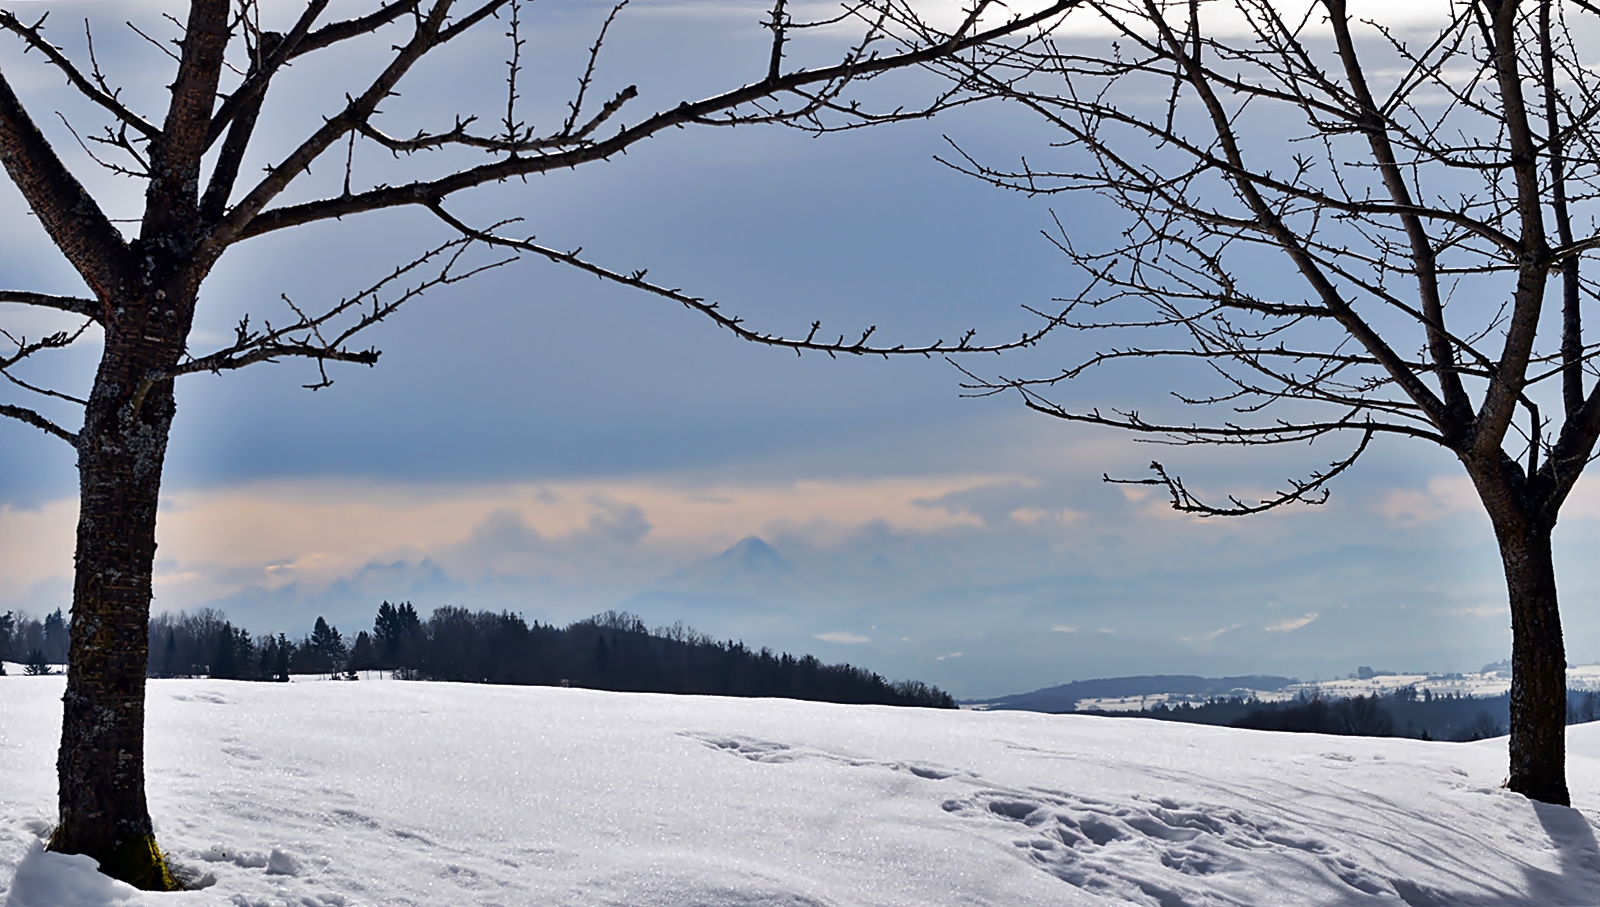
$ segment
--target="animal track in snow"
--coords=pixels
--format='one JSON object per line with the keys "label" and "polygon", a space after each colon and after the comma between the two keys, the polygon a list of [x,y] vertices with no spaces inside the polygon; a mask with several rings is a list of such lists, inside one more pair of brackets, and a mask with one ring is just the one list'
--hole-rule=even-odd
{"label": "animal track in snow", "polygon": [[173,694],[172,698],[179,702],[199,701],[214,704],[225,705],[231,703],[227,697],[219,693],[207,691],[190,694]]}
{"label": "animal track in snow", "polygon": [[689,736],[699,739],[707,745],[756,762],[783,763],[795,761],[799,756],[790,746],[784,744],[764,741],[743,737],[718,737],[687,734]]}
{"label": "animal track in snow", "polygon": [[796,747],[786,744],[741,736],[713,735],[683,731],[682,736],[698,740],[712,748],[756,762],[767,763],[791,763],[801,759],[814,758],[856,767],[882,767],[909,773],[921,779],[940,781],[962,774],[948,768],[908,762],[893,762],[856,758],[817,749]]}
{"label": "animal track in snow", "polygon": [[1261,867],[1279,862],[1287,872],[1292,863],[1349,887],[1351,894],[1393,899],[1397,894],[1389,882],[1337,853],[1336,848],[1279,821],[1252,815],[1232,807],[1162,798],[1109,801],[1052,791],[1011,791],[987,789],[943,802],[945,812],[967,819],[1010,826],[1017,854],[1043,871],[1078,888],[1123,902],[1158,907],[1224,907],[1259,903]]}
{"label": "animal track in snow", "polygon": [[198,854],[199,859],[210,863],[227,862],[243,868],[265,868],[268,864],[268,856],[260,853],[245,851],[229,850],[218,844]]}

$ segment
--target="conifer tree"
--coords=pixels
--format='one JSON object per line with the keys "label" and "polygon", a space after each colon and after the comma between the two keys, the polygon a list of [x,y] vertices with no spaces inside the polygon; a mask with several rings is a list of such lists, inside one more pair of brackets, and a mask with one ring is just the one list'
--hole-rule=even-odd
{"label": "conifer tree", "polygon": [[317,617],[310,639],[310,645],[316,659],[319,669],[331,674],[336,674],[343,666],[347,659],[346,647],[341,634],[336,628],[329,625],[321,615]]}
{"label": "conifer tree", "polygon": [[351,672],[374,670],[377,666],[378,660],[377,652],[370,634],[364,630],[359,632],[351,648],[347,669]]}
{"label": "conifer tree", "polygon": [[67,662],[69,637],[62,609],[58,608],[46,617],[43,623],[43,648],[48,662],[62,664]]}
{"label": "conifer tree", "polygon": [[51,673],[51,668],[42,649],[35,647],[28,652],[25,670],[26,674],[30,676],[47,675]]}
{"label": "conifer tree", "polygon": [[276,655],[272,672],[273,679],[277,682],[288,682],[290,669],[290,653],[291,645],[287,639],[286,635],[280,633],[276,641]]}
{"label": "conifer tree", "polygon": [[172,629],[168,629],[163,656],[163,673],[167,676],[173,676],[177,673],[176,662],[176,632]]}
{"label": "conifer tree", "polygon": [[231,622],[223,625],[223,631],[216,636],[209,673],[212,678],[221,679],[235,679],[239,676],[234,634]]}

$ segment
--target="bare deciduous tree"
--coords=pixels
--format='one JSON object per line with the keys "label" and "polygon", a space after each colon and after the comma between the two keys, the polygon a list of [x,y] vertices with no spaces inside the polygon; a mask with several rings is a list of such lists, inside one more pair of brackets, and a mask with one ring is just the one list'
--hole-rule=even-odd
{"label": "bare deciduous tree", "polygon": [[[44,230],[87,285],[83,297],[0,290],[0,302],[62,311],[81,320],[74,329],[30,340],[13,330],[0,372],[14,392],[81,407],[81,426],[48,417],[39,404],[0,403],[0,412],[69,443],[76,455],[81,487],[68,679],[59,762],[59,818],[50,849],[93,856],[107,873],[148,889],[176,885],[153,838],[144,789],[144,693],[157,505],[178,377],[294,358],[315,362],[322,387],[328,363],[375,364],[379,351],[354,345],[360,336],[418,295],[532,253],[682,303],[750,342],[832,354],[923,353],[1009,348],[1033,338],[982,348],[970,336],[917,348],[873,346],[871,332],[825,340],[818,325],[798,339],[758,331],[700,297],[511,233],[508,224],[470,225],[449,203],[475,187],[606,161],[647,139],[680,127],[776,124],[823,132],[924,116],[974,99],[960,86],[913,107],[873,111],[850,96],[861,83],[890,71],[963,55],[1004,36],[1033,41],[1076,0],[1063,0],[1026,16],[998,12],[994,0],[976,0],[944,31],[919,20],[904,0],[863,0],[826,23],[797,22],[778,0],[764,23],[762,71],[720,94],[630,115],[640,91],[632,85],[599,99],[596,76],[607,34],[627,0],[604,16],[561,119],[542,131],[521,119],[518,102],[528,87],[521,56],[528,10],[516,0],[377,0],[360,16],[332,20],[328,0],[269,6],[256,0],[191,0],[166,22],[177,34],[171,48],[151,37],[173,72],[159,120],[138,112],[99,64],[87,22],[84,60],[76,61],[47,35],[43,22],[0,11],[0,25],[36,62],[54,69],[106,119],[97,131],[66,128],[54,143],[7,78],[0,76],[0,161]],[[282,320],[242,319],[231,341],[209,352],[189,348],[203,282],[226,251],[272,232],[385,210],[410,209],[432,219],[448,238],[355,295],[317,307],[289,301]],[[440,129],[380,111],[420,64],[484,28],[509,28],[509,69]],[[358,48],[367,36],[388,49],[370,80],[343,87],[343,99],[283,152],[261,151],[257,125],[271,105],[301,105],[303,98],[273,89],[292,63]],[[30,381],[18,366],[85,340],[103,343],[90,394],[82,399]],[[122,230],[71,168],[89,161],[145,184],[143,212],[134,226]],[[799,30],[816,23],[855,29],[854,42],[829,66],[806,68],[785,64]],[[394,155],[379,183],[356,164],[363,147]],[[342,186],[327,195],[307,175],[313,165],[343,172]],[[503,97],[504,121],[485,127],[467,111]],[[85,154],[58,154],[68,135]]]}
{"label": "bare deciduous tree", "polygon": [[[1176,509],[1200,515],[1242,515],[1293,502],[1311,503],[1381,435],[1427,441],[1452,452],[1469,476],[1496,532],[1509,595],[1513,656],[1509,788],[1541,801],[1568,803],[1564,766],[1565,660],[1550,539],[1563,503],[1594,453],[1600,430],[1600,384],[1581,316],[1598,292],[1580,264],[1600,243],[1594,219],[1600,182],[1600,99],[1595,74],[1600,9],[1584,0],[1446,0],[1428,8],[1432,24],[1400,26],[1352,19],[1346,0],[1320,0],[1293,7],[1267,0],[1103,0],[1081,11],[1101,36],[1080,32],[990,66],[938,63],[1032,110],[1059,130],[1062,151],[1049,166],[999,167],[958,154],[949,163],[997,185],[1029,193],[1097,194],[1126,212],[1126,230],[1111,242],[1060,219],[1050,236],[1085,278],[1058,325],[1109,340],[1060,374],[1014,379],[973,376],[975,393],[1019,392],[1037,412],[1178,444],[1285,445],[1345,435],[1353,439],[1333,464],[1262,499],[1207,503],[1158,463],[1145,483],[1166,489]],[[1165,362],[1174,397],[1204,414],[1197,421],[1074,404],[1062,394],[1119,366],[1147,369]]]}

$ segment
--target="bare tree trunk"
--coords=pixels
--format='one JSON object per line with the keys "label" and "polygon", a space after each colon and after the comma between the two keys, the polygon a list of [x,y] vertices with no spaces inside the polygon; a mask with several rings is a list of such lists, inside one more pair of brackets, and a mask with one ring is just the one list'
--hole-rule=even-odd
{"label": "bare tree trunk", "polygon": [[1509,777],[1505,786],[1532,799],[1562,805],[1570,805],[1564,765],[1566,714],[1566,662],[1551,548],[1551,527],[1536,518],[1523,520],[1494,520],[1506,577],[1512,621],[1512,680],[1510,702]]}
{"label": "bare tree trunk", "polygon": [[160,359],[163,342],[145,335],[148,329],[164,332],[135,318],[127,330],[108,329],[105,348],[79,442],[80,502],[69,666],[58,767],[60,820],[48,847],[57,852],[86,854],[98,860],[102,872],[148,890],[174,890],[179,888],[156,845],[146,800],[144,774],[144,696],[157,510],[162,469],[174,408],[171,380],[146,380]]}

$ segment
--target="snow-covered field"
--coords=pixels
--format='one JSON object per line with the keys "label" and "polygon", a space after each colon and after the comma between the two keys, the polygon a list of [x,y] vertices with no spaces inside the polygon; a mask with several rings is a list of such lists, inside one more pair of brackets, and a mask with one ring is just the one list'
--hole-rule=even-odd
{"label": "snow-covered field", "polygon": [[626,907],[915,905],[1254,905],[1551,907],[1600,904],[1600,853],[1593,830],[1600,805],[1600,724],[1571,728],[1569,768],[1578,810],[1538,805],[1498,788],[1505,771],[1504,739],[1471,744],[1286,735],[1158,722],[1012,712],[942,711],[412,682],[258,684],[203,680],[153,680],[149,686],[149,791],[160,839],[178,865],[206,888],[156,896],[108,882],[76,859],[39,851],[55,807],[54,758],[62,677],[0,677],[0,899],[12,907],[385,904]]}

